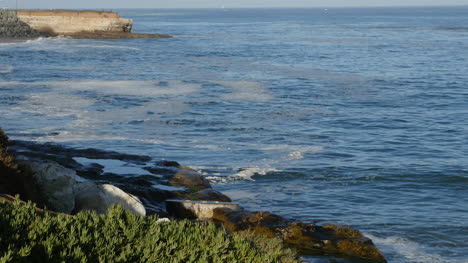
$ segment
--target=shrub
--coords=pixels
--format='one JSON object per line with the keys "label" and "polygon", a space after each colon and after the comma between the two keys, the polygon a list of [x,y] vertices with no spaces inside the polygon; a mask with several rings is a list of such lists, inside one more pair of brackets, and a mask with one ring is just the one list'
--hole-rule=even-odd
{"label": "shrub", "polygon": [[155,262],[278,262],[299,262],[292,250],[284,248],[278,240],[256,237],[250,233],[245,233],[229,235],[223,230],[210,223],[198,223],[185,220],[158,224],[156,216],[140,217],[124,211],[122,207],[112,207],[106,215],[99,215],[93,212],[82,212],[73,217],[64,215],[55,215],[47,212],[38,212],[30,201],[26,205],[16,201],[12,203],[0,203],[0,262]]}

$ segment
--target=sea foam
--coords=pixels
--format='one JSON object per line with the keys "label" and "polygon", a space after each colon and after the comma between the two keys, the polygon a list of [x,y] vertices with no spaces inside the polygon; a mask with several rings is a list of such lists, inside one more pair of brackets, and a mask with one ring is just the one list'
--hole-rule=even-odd
{"label": "sea foam", "polygon": [[401,262],[424,263],[454,263],[460,261],[455,261],[447,259],[438,254],[426,252],[423,246],[418,243],[402,237],[394,236],[382,238],[369,234],[364,234],[371,239],[376,243],[378,247],[381,247],[385,254],[385,250],[389,250],[396,254],[398,258],[394,258],[394,262]]}

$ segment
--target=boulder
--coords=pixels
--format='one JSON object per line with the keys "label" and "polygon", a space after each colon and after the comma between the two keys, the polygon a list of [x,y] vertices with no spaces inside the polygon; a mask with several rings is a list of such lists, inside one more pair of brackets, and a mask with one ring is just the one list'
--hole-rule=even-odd
{"label": "boulder", "polygon": [[70,214],[75,206],[75,198],[74,189],[78,177],[74,171],[52,162],[39,162],[22,159],[24,160],[18,160],[19,169],[24,173],[30,176],[33,181],[29,183],[36,185],[39,192],[31,201],[41,203],[42,200],[48,209],[61,213]]}
{"label": "boulder", "polygon": [[78,185],[76,191],[74,212],[77,212],[85,210],[92,210],[102,214],[106,213],[109,208],[113,205],[122,205],[125,210],[140,216],[146,216],[146,211],[142,203],[137,197],[127,193],[115,186],[108,184],[99,185],[92,182],[86,182]]}
{"label": "boulder", "polygon": [[184,167],[181,167],[170,179],[169,184],[173,186],[184,186],[197,190],[204,189],[212,187],[211,186],[207,179],[205,178],[196,171],[192,169]]}

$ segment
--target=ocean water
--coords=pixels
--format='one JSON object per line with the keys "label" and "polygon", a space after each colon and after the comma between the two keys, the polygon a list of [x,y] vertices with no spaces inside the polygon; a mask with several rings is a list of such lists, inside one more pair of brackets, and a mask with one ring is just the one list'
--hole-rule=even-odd
{"label": "ocean water", "polygon": [[[135,19],[134,32],[172,34],[172,39],[93,40],[73,40],[60,37],[19,42],[0,43],[0,125],[14,139],[59,143],[74,147],[90,147],[151,156],[157,159],[174,160],[199,170],[213,182],[214,186],[248,209],[267,211],[309,222],[349,224],[371,237],[390,262],[468,262],[468,7],[432,8],[315,9],[173,9],[118,10],[121,16]],[[329,258],[307,257],[310,262],[332,262]],[[122,165],[107,169],[119,170]]]}

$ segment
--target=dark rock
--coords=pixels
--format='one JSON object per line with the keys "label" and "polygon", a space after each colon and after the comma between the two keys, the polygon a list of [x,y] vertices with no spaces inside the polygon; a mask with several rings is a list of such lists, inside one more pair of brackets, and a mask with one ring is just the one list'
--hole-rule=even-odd
{"label": "dark rock", "polygon": [[218,208],[214,209],[212,218],[214,222],[220,223],[228,230],[233,232],[236,231],[248,230],[252,231],[257,234],[262,234],[269,237],[275,237],[276,233],[274,229],[277,228],[285,227],[287,223],[282,217],[269,213],[256,212],[252,212],[244,210],[237,211],[226,208]]}
{"label": "dark rock", "polygon": [[15,10],[0,10],[0,37],[7,38],[36,38],[42,36],[48,36],[47,34],[43,34],[33,29],[27,24],[20,20],[17,16]]}
{"label": "dark rock", "polygon": [[[71,161],[73,157],[82,157],[90,159],[114,159],[136,164],[145,164],[153,159],[148,156],[125,154],[112,151],[105,151],[91,148],[79,149],[72,148],[57,144],[51,143],[39,143],[16,140],[12,142],[12,150],[26,156],[32,155],[39,158],[51,160],[55,160],[59,157],[57,162],[69,162],[73,165],[78,162],[75,161]],[[66,167],[67,163],[64,164],[58,163]]]}
{"label": "dark rock", "polygon": [[231,202],[232,200],[227,196],[215,190],[211,189],[205,189],[197,192],[184,195],[187,199],[194,200],[219,201],[220,202]]}
{"label": "dark rock", "polygon": [[158,165],[151,167],[146,167],[142,168],[153,174],[158,176],[162,176],[168,178],[174,175],[179,169],[175,167],[167,166],[156,166]]}
{"label": "dark rock", "polygon": [[178,162],[174,161],[161,160],[161,161],[156,162],[156,164],[157,166],[170,167],[180,168],[181,166]]}
{"label": "dark rock", "polygon": [[207,179],[205,178],[196,171],[192,169],[188,168],[182,167],[173,175],[169,182],[169,185],[176,186],[183,186],[188,187],[196,191],[202,189],[211,188],[211,186]]}
{"label": "dark rock", "polygon": [[363,235],[359,231],[347,226],[330,225],[318,226],[312,224],[308,224],[288,221],[281,217],[270,213],[252,212],[243,210],[237,211],[225,208],[216,208],[213,212],[212,220],[217,223],[221,224],[230,231],[248,230],[258,234],[262,234],[269,237],[279,237],[286,243],[298,249],[302,254],[319,255],[333,255],[345,257],[351,257],[379,262],[386,262],[384,257],[377,247],[373,244],[371,240]]}

